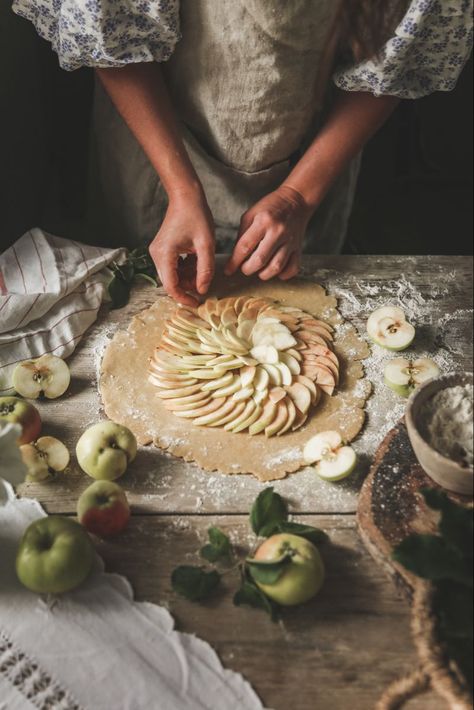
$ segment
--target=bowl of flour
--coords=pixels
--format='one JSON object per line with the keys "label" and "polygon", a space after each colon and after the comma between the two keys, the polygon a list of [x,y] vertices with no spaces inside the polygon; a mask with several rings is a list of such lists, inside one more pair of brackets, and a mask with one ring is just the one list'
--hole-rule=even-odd
{"label": "bowl of flour", "polygon": [[418,460],[425,472],[437,483],[448,490],[463,495],[473,495],[474,434],[473,413],[473,377],[471,373],[458,373],[439,377],[426,383],[413,393],[408,403],[406,414],[406,420],[409,437]]}

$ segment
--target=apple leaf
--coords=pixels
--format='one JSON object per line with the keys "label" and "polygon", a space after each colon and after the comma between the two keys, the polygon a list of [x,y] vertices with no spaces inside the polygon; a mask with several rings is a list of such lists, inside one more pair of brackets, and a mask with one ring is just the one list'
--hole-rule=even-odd
{"label": "apple leaf", "polygon": [[111,305],[112,309],[118,309],[123,307],[128,303],[130,292],[130,285],[117,275],[114,274],[108,285],[108,293],[111,300]]}
{"label": "apple leaf", "polygon": [[157,288],[158,284],[157,280],[153,277],[146,273],[139,272],[135,274],[135,278],[140,278],[150,283]]}
{"label": "apple leaf", "polygon": [[220,582],[220,576],[218,572],[214,570],[207,572],[201,567],[185,566],[180,566],[173,571],[171,579],[173,590],[190,601],[201,601],[205,599],[216,589]]}
{"label": "apple leaf", "polygon": [[279,616],[278,611],[278,606],[271,600],[251,581],[244,578],[241,587],[236,593],[233,601],[235,606],[241,606],[243,605],[255,608],[262,609],[271,616],[272,621],[277,621]]}
{"label": "apple leaf", "polygon": [[280,579],[286,567],[291,563],[292,555],[287,553],[278,559],[270,561],[266,561],[251,559],[246,560],[248,571],[253,580],[258,583],[268,585],[273,585]]}
{"label": "apple leaf", "polygon": [[224,558],[229,558],[231,554],[231,543],[229,538],[218,527],[212,527],[208,529],[209,543],[203,547],[202,546],[200,553],[203,558],[212,563]]}
{"label": "apple leaf", "polygon": [[278,493],[274,493],[273,486],[262,491],[257,498],[252,508],[250,516],[250,520],[253,531],[257,536],[266,537],[270,537],[275,531],[278,525],[287,520],[288,514],[286,503]]}
{"label": "apple leaf", "polygon": [[328,535],[323,531],[317,528],[307,525],[286,521],[278,524],[274,532],[281,533],[286,533],[296,535],[304,538],[316,545],[324,543],[328,540]]}

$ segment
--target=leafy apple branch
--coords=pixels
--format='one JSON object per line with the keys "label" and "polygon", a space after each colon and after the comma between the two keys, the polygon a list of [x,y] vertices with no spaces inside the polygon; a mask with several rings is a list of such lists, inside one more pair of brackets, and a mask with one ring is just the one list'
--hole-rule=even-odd
{"label": "leafy apple branch", "polygon": [[112,277],[108,285],[108,293],[111,300],[111,308],[116,309],[124,307],[128,302],[132,285],[138,278],[147,281],[156,287],[158,286],[157,275],[156,268],[150,256],[146,247],[141,247],[129,252],[125,261],[120,264],[113,262],[110,267],[112,273]]}
{"label": "leafy apple branch", "polygon": [[[209,542],[200,549],[200,556],[209,563],[231,566],[230,569],[216,568],[209,570],[202,566],[180,566],[173,571],[171,579],[174,591],[190,601],[198,602],[206,600],[217,590],[224,575],[239,570],[240,586],[233,598],[235,606],[245,605],[265,610],[275,622],[279,617],[280,607],[265,595],[257,584],[273,585],[280,579],[292,558],[291,552],[286,552],[278,559],[271,561],[256,560],[251,557],[241,558],[227,535],[217,527],[211,527],[208,531]],[[271,487],[262,491],[254,502],[250,515],[250,525],[257,538],[268,538],[277,533],[288,533],[302,537],[317,545],[329,539],[323,531],[313,527],[289,521],[287,505],[283,498]]]}

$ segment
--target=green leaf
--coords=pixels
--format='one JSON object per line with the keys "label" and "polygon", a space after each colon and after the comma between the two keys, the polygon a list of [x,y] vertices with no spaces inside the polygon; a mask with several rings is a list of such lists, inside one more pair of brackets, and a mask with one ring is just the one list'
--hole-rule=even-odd
{"label": "green leaf", "polygon": [[287,520],[288,515],[286,503],[280,495],[274,492],[273,486],[262,491],[257,498],[252,508],[250,516],[250,520],[253,531],[257,536],[268,537],[272,535],[279,524]]}
{"label": "green leaf", "polygon": [[121,278],[116,275],[114,275],[108,285],[108,291],[111,301],[113,309],[118,309],[124,307],[128,303],[130,292],[130,285],[124,282]]}
{"label": "green leaf", "polygon": [[323,531],[317,528],[307,525],[287,521],[277,524],[275,532],[293,534],[306,539],[316,545],[324,543],[329,539],[327,534]]}
{"label": "green leaf", "polygon": [[230,557],[232,547],[230,540],[218,527],[210,527],[208,533],[210,544],[205,545],[200,552],[201,556],[210,562],[214,563],[221,559]]}
{"label": "green leaf", "polygon": [[184,566],[180,566],[173,571],[171,579],[173,590],[190,601],[201,601],[205,599],[216,589],[220,582],[220,575],[214,570],[207,572],[202,567]]}
{"label": "green leaf", "polygon": [[247,579],[243,579],[241,588],[235,593],[233,601],[235,606],[241,606],[243,605],[255,608],[262,609],[269,614],[273,622],[278,621],[278,606],[273,602],[251,581]]}
{"label": "green leaf", "polygon": [[252,559],[247,559],[246,562],[249,573],[253,580],[258,583],[266,585],[273,585],[280,579],[288,565],[291,564],[292,558],[291,554],[287,553],[275,561],[264,561]]}
{"label": "green leaf", "polygon": [[473,638],[473,590],[469,587],[449,580],[439,582],[436,587],[434,603],[439,619],[439,624],[443,635],[460,638]]}
{"label": "green leaf", "polygon": [[463,507],[453,502],[444,492],[433,489],[424,489],[422,492],[428,506],[434,510],[441,511],[441,519],[439,525],[439,530],[443,538],[451,545],[456,548],[472,563],[473,555],[474,511],[470,508]]}
{"label": "green leaf", "polygon": [[120,264],[113,262],[112,269],[116,275],[128,284],[133,280],[134,276],[135,270],[133,265],[128,258],[124,263]]}
{"label": "green leaf", "polygon": [[449,579],[472,586],[472,571],[467,568],[463,557],[440,537],[432,535],[424,535],[412,534],[396,547],[393,553],[393,558],[408,570],[420,577],[434,581],[438,580]]}
{"label": "green leaf", "polygon": [[135,279],[141,278],[142,279],[149,282],[150,283],[157,288],[158,284],[158,283],[156,279],[146,273],[142,272],[136,272],[135,275]]}

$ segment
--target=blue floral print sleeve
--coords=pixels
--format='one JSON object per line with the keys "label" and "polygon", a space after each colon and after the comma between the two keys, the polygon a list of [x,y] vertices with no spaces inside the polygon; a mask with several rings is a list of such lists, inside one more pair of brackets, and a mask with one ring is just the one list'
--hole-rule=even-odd
{"label": "blue floral print sleeve", "polygon": [[449,91],[453,89],[472,48],[473,22],[472,18],[473,8],[472,0],[413,0],[404,18],[396,30],[393,38],[389,40],[376,58],[347,67],[340,68],[334,75],[336,86],[347,91],[363,91],[378,95],[392,95],[411,100],[437,91]]}
{"label": "blue floral print sleeve", "polygon": [[14,0],[12,7],[16,13],[33,22],[38,33],[51,44],[58,56],[61,68],[72,71],[82,66],[103,67],[119,67],[133,62],[166,61],[170,57],[180,36],[179,27],[179,0]]}

